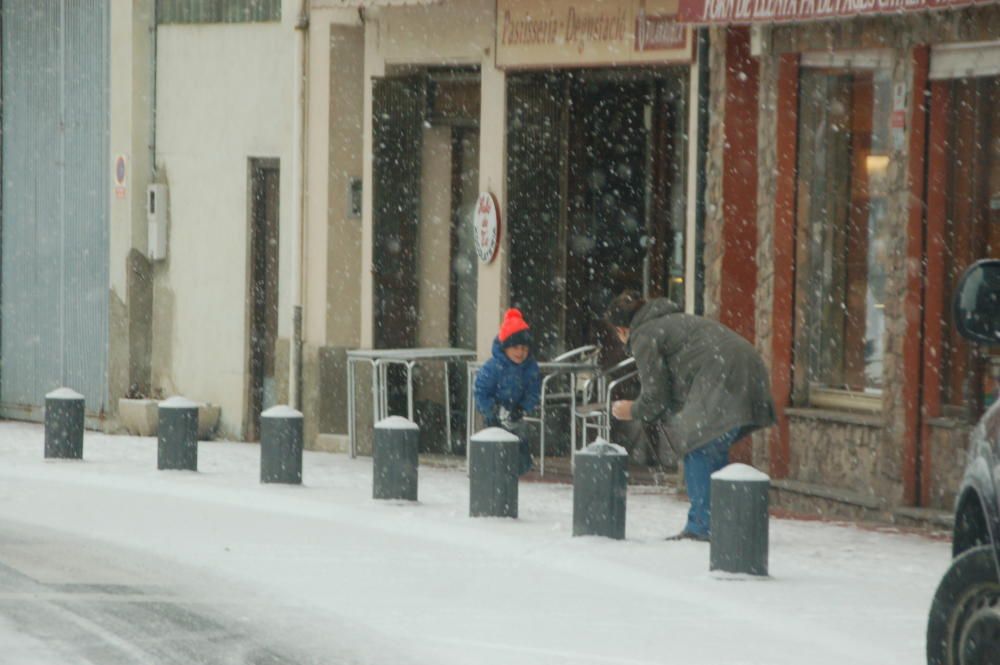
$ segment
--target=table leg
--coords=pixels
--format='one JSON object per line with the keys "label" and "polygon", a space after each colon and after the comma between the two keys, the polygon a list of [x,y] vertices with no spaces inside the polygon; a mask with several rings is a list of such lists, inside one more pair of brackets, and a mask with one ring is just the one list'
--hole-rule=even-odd
{"label": "table leg", "polygon": [[372,405],[373,419],[373,426],[381,419],[382,391],[381,373],[383,366],[378,359],[371,361],[372,369],[372,389],[373,401]]}
{"label": "table leg", "polygon": [[347,408],[348,412],[347,416],[349,443],[349,452],[351,458],[356,458],[355,419],[354,397],[355,385],[355,378],[354,363],[352,359],[348,357],[347,362],[347,387],[348,391]]}
{"label": "table leg", "polygon": [[446,423],[447,449],[449,453],[453,452],[451,433],[450,406],[449,364],[447,360],[444,361],[444,384],[445,388],[444,393],[445,397]]}
{"label": "table leg", "polygon": [[545,417],[546,407],[545,391],[543,391],[541,398],[541,415],[540,430],[540,476],[544,476],[545,472],[546,442],[546,426]]}
{"label": "table leg", "polygon": [[576,441],[576,421],[575,417],[576,409],[576,372],[570,372],[570,387],[571,409],[571,471],[575,469]]}
{"label": "table leg", "polygon": [[546,436],[545,432],[546,396],[546,389],[548,380],[552,375],[543,379],[540,401],[540,466],[539,470],[540,476],[544,476],[545,470]]}
{"label": "table leg", "polygon": [[466,458],[468,458],[468,450],[472,434],[474,418],[473,389],[472,380],[473,382],[473,371],[471,367],[467,365],[467,381],[466,385],[467,389],[466,422],[466,438],[465,442]]}
{"label": "table leg", "polygon": [[380,363],[379,383],[379,400],[380,418],[385,418],[389,416],[389,409],[388,398],[389,384],[388,371],[390,363]]}
{"label": "table leg", "polygon": [[414,416],[413,399],[413,379],[412,381],[413,370],[415,362],[406,362],[407,378],[407,402],[408,418],[411,422],[415,422]]}
{"label": "table leg", "polygon": [[466,470],[468,474],[468,466],[469,452],[471,445],[471,440],[475,426],[475,421],[476,415],[474,397],[474,384],[478,369],[471,367],[467,367],[467,419],[466,424],[467,436],[465,444]]}

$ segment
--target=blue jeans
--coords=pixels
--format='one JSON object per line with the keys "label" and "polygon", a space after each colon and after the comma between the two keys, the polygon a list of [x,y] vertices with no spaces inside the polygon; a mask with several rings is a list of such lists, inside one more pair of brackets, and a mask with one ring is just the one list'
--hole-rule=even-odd
{"label": "blue jeans", "polygon": [[736,428],[684,456],[684,475],[691,506],[689,510],[687,522],[684,531],[701,536],[710,535],[710,502],[711,474],[725,467],[728,463],[729,448],[734,444],[742,428]]}

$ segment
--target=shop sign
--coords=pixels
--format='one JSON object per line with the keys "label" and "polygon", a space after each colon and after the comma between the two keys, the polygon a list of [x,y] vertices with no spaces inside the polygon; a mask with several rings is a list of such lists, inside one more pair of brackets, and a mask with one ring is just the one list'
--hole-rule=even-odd
{"label": "shop sign", "polygon": [[473,217],[473,228],[475,236],[475,245],[478,256],[485,264],[493,261],[498,249],[500,232],[500,220],[498,207],[494,196],[489,192],[481,192],[478,198]]}
{"label": "shop sign", "polygon": [[679,0],[679,20],[683,23],[708,24],[713,23],[765,23],[791,21],[804,21],[835,18],[847,18],[859,15],[876,14],[894,14],[970,5],[990,0]]}
{"label": "shop sign", "polygon": [[497,0],[496,65],[501,68],[533,68],[559,66],[594,66],[650,63],[691,62],[693,53],[691,30],[677,21],[678,0],[629,0],[613,3],[602,0],[557,0],[541,3],[536,0]]}
{"label": "shop sign", "polygon": [[902,150],[905,143],[905,128],[907,87],[905,83],[898,83],[894,85],[893,100],[893,106],[890,119],[890,128],[892,139],[892,146],[894,150]]}
{"label": "shop sign", "polygon": [[120,199],[124,199],[126,194],[126,159],[125,155],[120,154],[116,156],[114,167],[114,180],[115,184],[114,189],[116,198]]}

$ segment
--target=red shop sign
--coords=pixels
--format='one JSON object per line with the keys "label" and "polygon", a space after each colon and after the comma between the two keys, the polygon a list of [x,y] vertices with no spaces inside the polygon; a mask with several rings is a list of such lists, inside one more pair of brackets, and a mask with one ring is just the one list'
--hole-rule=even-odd
{"label": "red shop sign", "polygon": [[481,192],[478,198],[473,218],[476,251],[481,261],[488,263],[492,262],[495,257],[499,245],[500,231],[500,218],[499,211],[495,197],[489,192]]}
{"label": "red shop sign", "polygon": [[678,18],[680,22],[701,24],[720,23],[766,23],[792,21],[805,21],[876,14],[894,14],[957,7],[989,2],[993,0],[679,0]]}

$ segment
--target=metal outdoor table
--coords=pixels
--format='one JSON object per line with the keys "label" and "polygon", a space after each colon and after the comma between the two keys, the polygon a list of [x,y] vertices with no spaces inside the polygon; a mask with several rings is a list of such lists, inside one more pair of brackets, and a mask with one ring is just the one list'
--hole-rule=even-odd
{"label": "metal outdoor table", "polygon": [[[543,375],[538,418],[526,418],[540,423],[540,475],[544,475],[545,465],[545,416],[548,384],[555,377],[568,375],[570,380],[570,388],[569,392],[570,406],[571,465],[576,453],[575,418],[577,395],[577,375],[582,372],[593,372],[597,370],[597,364],[592,361],[550,361],[537,363]],[[475,417],[474,390],[475,377],[484,362],[469,362],[467,366],[467,419],[466,455],[468,452],[468,442],[473,434]]]}
{"label": "metal outdoor table", "polygon": [[[368,362],[372,370],[373,424],[389,416],[388,395],[388,367],[393,364],[405,366],[407,375],[407,418],[414,422],[413,388],[413,369],[417,363],[431,361],[442,361],[446,362],[477,357],[475,351],[458,348],[399,348],[395,349],[357,349],[347,351],[348,407],[348,430],[351,458],[357,454],[355,400],[355,363]],[[449,380],[447,369],[444,373],[445,390],[446,430],[449,451],[452,446],[450,416]]]}

